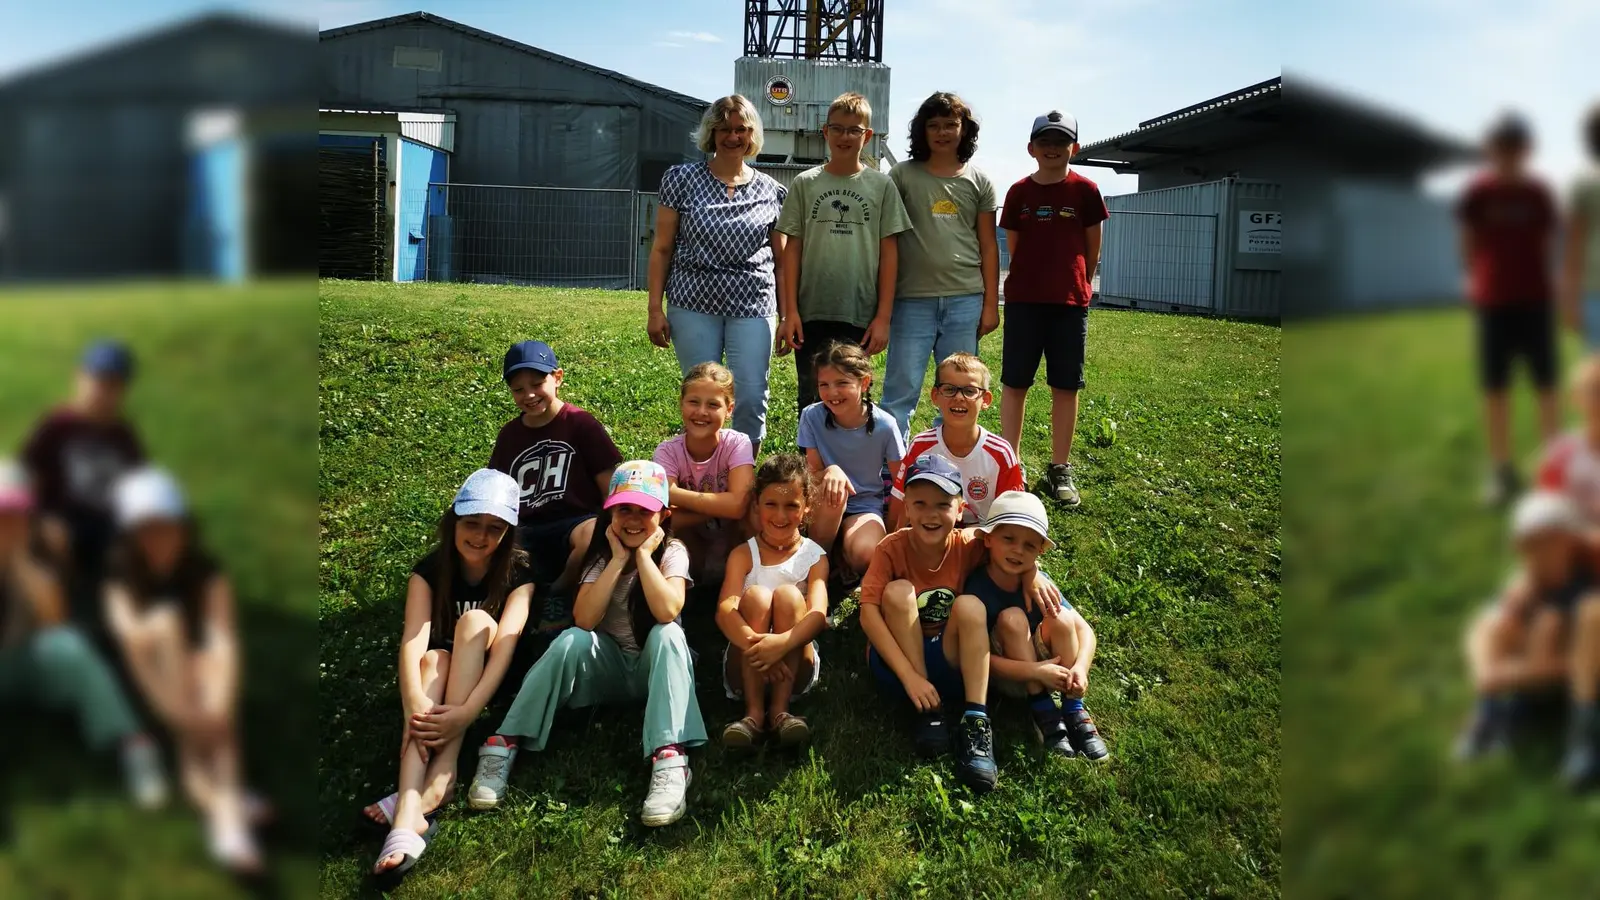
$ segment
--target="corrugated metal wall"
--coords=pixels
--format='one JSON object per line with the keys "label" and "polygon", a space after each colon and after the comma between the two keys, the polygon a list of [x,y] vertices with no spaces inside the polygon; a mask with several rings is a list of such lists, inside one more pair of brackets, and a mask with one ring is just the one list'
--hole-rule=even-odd
{"label": "corrugated metal wall", "polygon": [[1337,245],[1338,285],[1344,307],[1371,308],[1456,296],[1461,292],[1462,267],[1454,219],[1448,201],[1384,185],[1343,182],[1332,185],[1331,214],[1341,237]]}
{"label": "corrugated metal wall", "polygon": [[1245,264],[1238,253],[1236,233],[1240,210],[1261,209],[1282,212],[1283,192],[1281,183],[1250,179],[1232,180],[1232,202],[1226,218],[1226,237],[1221,258],[1230,262],[1222,269],[1227,283],[1216,312],[1226,315],[1256,318],[1277,318],[1281,315],[1282,289],[1281,253],[1270,264],[1275,268],[1240,268]]}
{"label": "corrugated metal wall", "polygon": [[[735,62],[735,91],[754,102],[766,131],[766,146],[762,153],[782,153],[821,160],[826,158],[828,148],[821,134],[831,102],[843,93],[853,91],[864,94],[872,108],[872,126],[877,133],[862,155],[873,160],[882,159],[885,139],[902,142],[905,125],[893,121],[889,105],[890,68],[882,64],[742,57]],[[767,83],[778,74],[788,78],[793,87],[793,97],[784,105],[774,105],[767,97]]]}

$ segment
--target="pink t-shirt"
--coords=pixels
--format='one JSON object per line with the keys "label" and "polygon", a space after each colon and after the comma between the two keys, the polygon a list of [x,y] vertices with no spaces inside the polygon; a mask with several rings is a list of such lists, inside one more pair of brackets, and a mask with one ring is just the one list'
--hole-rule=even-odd
{"label": "pink t-shirt", "polygon": [[728,480],[731,470],[741,465],[754,466],[754,460],[751,442],[746,434],[729,429],[723,429],[718,434],[717,448],[708,459],[701,461],[693,460],[686,446],[685,436],[680,434],[658,445],[653,456],[654,461],[662,466],[673,483],[682,489],[705,493],[724,493],[728,491]]}

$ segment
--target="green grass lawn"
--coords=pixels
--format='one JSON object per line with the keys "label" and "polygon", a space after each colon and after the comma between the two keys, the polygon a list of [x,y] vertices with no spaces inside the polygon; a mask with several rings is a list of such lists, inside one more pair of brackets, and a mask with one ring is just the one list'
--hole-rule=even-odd
{"label": "green grass lawn", "polygon": [[[113,335],[129,342],[139,366],[127,409],[154,460],[176,471],[201,521],[204,537],[234,580],[247,666],[243,684],[246,762],[251,779],[279,804],[284,825],[268,845],[285,887],[309,892],[316,874],[311,779],[318,723],[313,676],[315,631],[315,311],[308,283],[237,287],[152,284],[0,292],[0,452],[13,455],[42,413],[68,396],[79,354],[90,339]],[[46,717],[4,726],[20,764],[0,774],[16,800],[15,833],[0,849],[0,897],[225,897],[237,894],[231,882],[210,865],[197,818],[180,803],[154,815],[138,814],[126,801],[115,757],[94,758],[82,750],[71,720]]]}
{"label": "green grass lawn", "polygon": [[[1292,326],[1285,342],[1285,469],[1292,474],[1283,491],[1291,565],[1286,589],[1293,598],[1284,667],[1287,815],[1285,894],[1298,897],[1595,897],[1600,889],[1600,800],[1568,798],[1555,783],[1560,731],[1514,758],[1461,767],[1450,760],[1451,743],[1471,707],[1460,643],[1467,620],[1502,584],[1512,565],[1503,516],[1479,506],[1479,491],[1486,468],[1470,317],[1460,309],[1386,315]],[[1536,454],[1532,390],[1520,381],[1514,397],[1525,476]]]}
{"label": "green grass lawn", "polygon": [[[1279,329],[1274,326],[1100,310],[1091,315],[1089,362],[1075,460],[1086,502],[1077,513],[1055,508],[1045,568],[1097,629],[1100,645],[1087,700],[1113,752],[1105,764],[1048,759],[1031,742],[1020,702],[995,707],[1000,787],[981,799],[955,784],[950,761],[918,762],[901,721],[883,710],[861,659],[866,641],[853,617],[823,637],[824,682],[802,705],[818,736],[805,756],[728,757],[714,744],[694,753],[689,816],[660,831],[641,828],[636,815],[649,777],[637,744],[641,708],[563,711],[547,752],[521,754],[506,804],[486,815],[450,803],[426,858],[398,894],[409,897],[726,896],[1267,897],[1279,894]],[[538,336],[555,347],[567,373],[562,395],[597,414],[627,458],[645,457],[678,427],[675,357],[647,344],[640,293],[323,281],[321,292],[321,891],[330,898],[360,894],[380,839],[357,825],[358,808],[393,789],[400,735],[395,669],[406,571],[427,549],[432,525],[464,476],[487,460],[497,429],[516,412],[501,384],[499,362],[509,342]],[[768,452],[794,448],[793,362],[776,360]],[[1031,477],[1042,473],[1048,450],[1048,400],[1041,386],[1030,406],[1022,453]],[[713,735],[737,712],[722,696],[714,665],[697,670],[701,706]],[[721,641],[705,607],[685,613],[700,659],[721,658]],[[498,723],[499,706],[469,731],[460,779],[463,791],[475,764],[474,748]],[[1000,334],[984,341],[983,356],[998,373]],[[912,426],[923,428],[932,416],[925,403]],[[983,417],[998,432],[997,409]]]}

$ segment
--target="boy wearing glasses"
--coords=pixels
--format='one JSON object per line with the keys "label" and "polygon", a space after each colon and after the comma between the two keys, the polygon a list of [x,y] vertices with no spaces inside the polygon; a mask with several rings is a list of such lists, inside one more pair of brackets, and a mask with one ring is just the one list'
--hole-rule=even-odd
{"label": "boy wearing glasses", "polygon": [[936,454],[951,462],[960,473],[963,499],[961,527],[975,526],[984,520],[995,497],[1005,492],[1026,489],[1022,470],[1014,447],[978,424],[979,413],[991,405],[990,370],[977,356],[960,351],[945,358],[939,365],[929,397],[942,416],[942,423],[917,435],[912,441],[891,490],[889,509],[889,531],[895,531],[903,525],[904,481],[907,466],[925,454]]}
{"label": "boy wearing glasses", "polygon": [[1072,116],[1056,111],[1035,118],[1027,148],[1039,169],[1015,183],[1007,193],[1000,220],[1011,256],[1003,293],[1005,304],[1003,349],[1001,422],[1004,439],[1019,452],[1026,398],[1043,356],[1051,395],[1051,459],[1044,482],[1049,495],[1073,508],[1081,502],[1069,460],[1078,407],[1078,392],[1083,389],[1087,315],[1092,294],[1091,283],[1101,250],[1101,224],[1110,216],[1096,183],[1069,169],[1069,161],[1079,148],[1077,123]]}
{"label": "boy wearing glasses", "polygon": [[833,339],[855,342],[874,355],[887,347],[897,273],[897,234],[911,228],[900,194],[889,176],[862,163],[859,153],[874,131],[870,128],[871,110],[866,98],[854,92],[841,95],[831,104],[824,129],[830,157],[826,164],[797,174],[783,203],[776,230],[788,236],[780,269],[784,284],[776,350],[780,356],[795,351],[799,410],[819,400],[814,370],[816,355]]}

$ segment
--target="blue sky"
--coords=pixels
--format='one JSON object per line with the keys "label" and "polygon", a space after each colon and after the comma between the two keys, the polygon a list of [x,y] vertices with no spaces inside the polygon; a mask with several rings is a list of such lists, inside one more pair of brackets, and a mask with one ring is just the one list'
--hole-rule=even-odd
{"label": "blue sky", "polygon": [[[1582,59],[1600,31],[1600,3],[1588,0],[1417,0],[1281,3],[1174,0],[1126,0],[1113,4],[1071,5],[1042,0],[889,0],[883,45],[893,88],[885,125],[903,157],[905,124],[921,99],[934,90],[955,90],[976,109],[985,127],[977,161],[1002,186],[1032,170],[1024,148],[1031,117],[1058,106],[1076,115],[1086,143],[1133,129],[1141,121],[1282,73],[1300,75],[1365,96],[1446,133],[1473,139],[1498,109],[1514,105],[1530,114],[1541,137],[1534,165],[1564,184],[1581,166],[1576,122],[1586,104],[1600,97],[1600,67]],[[226,7],[257,11],[278,18],[332,27],[421,9],[707,100],[731,91],[734,59],[742,52],[742,0],[611,0],[601,3],[500,0],[239,0],[229,3],[196,3],[189,0],[69,0],[8,11],[8,27],[0,36],[0,75],[207,9]],[[1108,195],[1135,190],[1135,178],[1087,168]],[[1434,181],[1443,190],[1460,182],[1447,172]]]}

